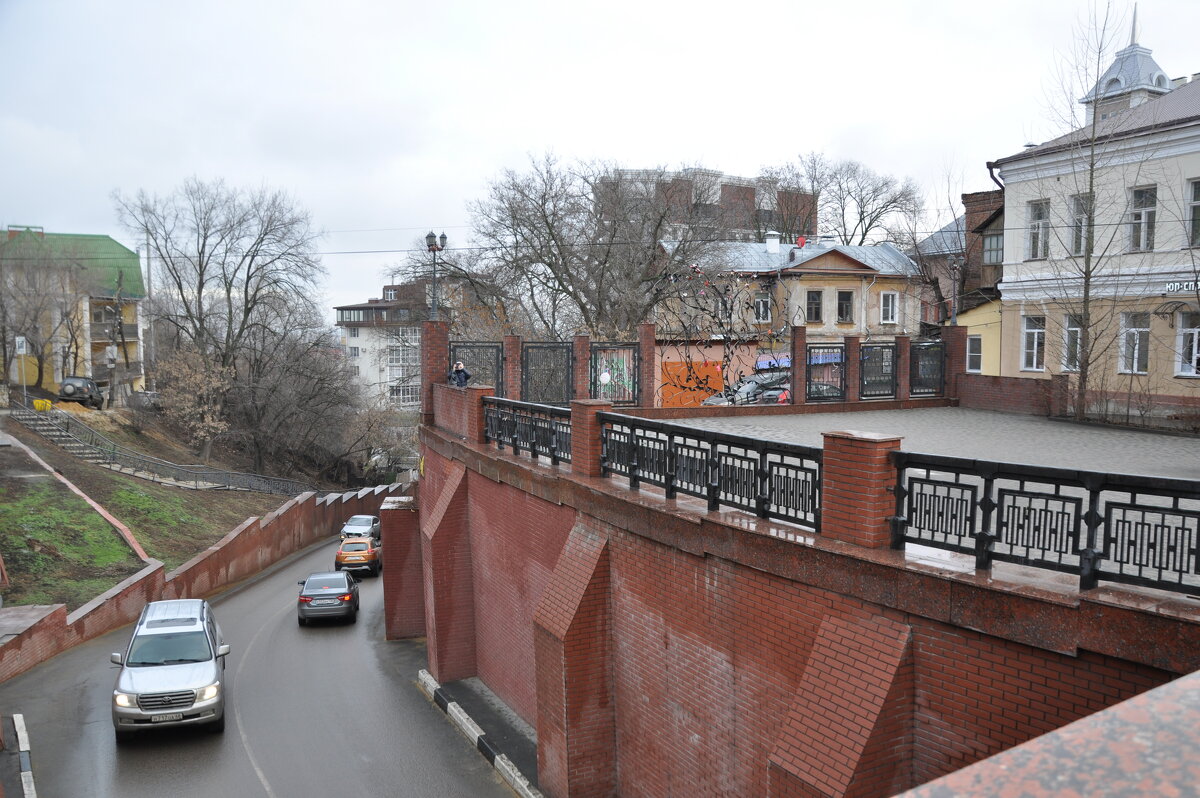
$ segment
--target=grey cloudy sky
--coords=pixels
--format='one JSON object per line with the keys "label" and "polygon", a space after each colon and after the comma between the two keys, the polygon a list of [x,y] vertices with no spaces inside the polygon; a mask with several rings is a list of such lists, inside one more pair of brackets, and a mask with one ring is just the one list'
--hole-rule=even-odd
{"label": "grey cloudy sky", "polygon": [[[877,171],[911,177],[943,197],[947,174],[961,191],[990,189],[985,163],[1062,132],[1047,108],[1091,4],[1056,0],[968,3],[961,0],[725,3],[619,0],[602,3],[321,0],[0,0],[0,225],[38,225],[53,233],[108,233],[132,248],[140,242],[117,225],[111,193],[169,192],[190,176],[289,191],[323,230],[329,306],[378,297],[386,266],[400,262],[427,230],[446,231],[452,248],[470,237],[466,202],[483,196],[488,182],[506,168],[523,169],[532,155],[551,151],[563,159],[602,159],[635,168],[699,165],[746,177],[812,150],[861,161]],[[1200,5],[1194,0],[1144,0],[1139,5],[1140,41],[1172,78],[1200,71],[1195,41]],[[1127,41],[1131,5],[1117,5],[1122,43]]]}

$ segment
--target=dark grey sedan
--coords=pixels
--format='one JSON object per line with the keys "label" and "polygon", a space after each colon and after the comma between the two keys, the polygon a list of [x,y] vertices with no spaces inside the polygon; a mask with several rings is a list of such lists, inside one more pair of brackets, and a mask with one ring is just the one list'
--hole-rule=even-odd
{"label": "dark grey sedan", "polygon": [[307,578],[297,581],[300,586],[297,607],[297,617],[299,626],[305,626],[309,620],[327,618],[338,618],[347,620],[351,623],[356,623],[359,606],[359,587],[357,579],[349,573],[339,571],[311,573]]}

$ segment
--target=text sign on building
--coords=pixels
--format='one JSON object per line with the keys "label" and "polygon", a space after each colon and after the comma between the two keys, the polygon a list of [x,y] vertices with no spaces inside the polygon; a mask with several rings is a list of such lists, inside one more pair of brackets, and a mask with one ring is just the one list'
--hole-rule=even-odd
{"label": "text sign on building", "polygon": [[1197,290],[1198,281],[1175,281],[1166,283],[1166,293],[1183,292],[1192,292]]}

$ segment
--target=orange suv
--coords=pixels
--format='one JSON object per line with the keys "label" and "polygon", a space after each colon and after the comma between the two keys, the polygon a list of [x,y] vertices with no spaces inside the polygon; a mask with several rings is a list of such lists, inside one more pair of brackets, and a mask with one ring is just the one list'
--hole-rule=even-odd
{"label": "orange suv", "polygon": [[377,576],[383,567],[382,547],[378,540],[371,537],[356,537],[346,539],[341,542],[335,557],[334,570],[368,570],[372,576]]}

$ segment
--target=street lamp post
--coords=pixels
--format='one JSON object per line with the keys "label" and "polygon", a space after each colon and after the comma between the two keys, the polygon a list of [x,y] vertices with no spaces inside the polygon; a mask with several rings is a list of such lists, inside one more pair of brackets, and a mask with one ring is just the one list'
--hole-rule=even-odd
{"label": "street lamp post", "polygon": [[437,261],[437,253],[446,249],[447,237],[444,231],[438,238],[431,230],[426,237],[426,244],[433,257],[433,267],[431,285],[431,298],[430,321],[439,321],[439,307]]}

